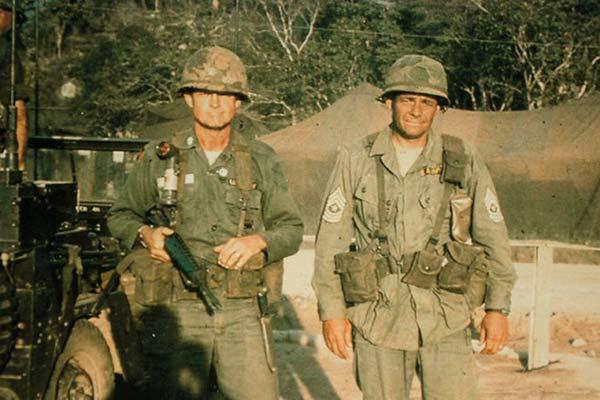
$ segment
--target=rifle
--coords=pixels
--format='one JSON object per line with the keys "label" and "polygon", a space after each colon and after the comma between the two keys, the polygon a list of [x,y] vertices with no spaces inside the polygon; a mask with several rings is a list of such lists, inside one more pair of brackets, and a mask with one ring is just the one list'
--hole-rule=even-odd
{"label": "rifle", "polygon": [[[165,249],[171,258],[173,265],[177,268],[184,278],[184,283],[190,288],[197,291],[207,310],[210,315],[214,314],[215,310],[223,308],[220,302],[206,284],[206,269],[200,267],[194,258],[184,241],[178,233],[174,232],[172,235],[165,237]],[[146,214],[146,218],[153,226],[163,226],[170,227],[168,213],[161,206],[153,206]]]}
{"label": "rifle", "polygon": [[[178,233],[174,232],[171,236],[165,236],[165,249],[171,258],[173,264],[183,276],[185,285],[198,292],[200,298],[207,308],[207,312],[211,315],[217,310],[222,308],[222,304],[206,284],[206,269],[198,265],[185,242]],[[159,158],[167,161],[167,168],[165,172],[165,183],[161,195],[161,204],[154,206],[146,212],[146,219],[152,226],[163,226],[173,228],[176,220],[177,163],[178,153],[176,148],[167,142],[160,142],[156,147],[156,152]]]}

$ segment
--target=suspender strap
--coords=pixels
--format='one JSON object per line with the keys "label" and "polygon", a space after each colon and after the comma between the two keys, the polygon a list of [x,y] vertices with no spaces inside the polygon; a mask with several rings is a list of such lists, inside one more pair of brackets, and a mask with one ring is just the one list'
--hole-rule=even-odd
{"label": "suspender strap", "polygon": [[442,135],[443,149],[443,164],[442,181],[444,185],[444,191],[440,203],[440,208],[437,215],[431,236],[427,246],[434,246],[439,243],[443,221],[448,208],[449,200],[453,186],[466,187],[466,167],[468,159],[465,150],[463,140],[454,136],[446,135]]}
{"label": "suspender strap", "polygon": [[[381,155],[374,157],[375,164],[378,198],[378,217],[379,221],[378,228],[374,233],[378,243],[378,249],[381,254],[386,257],[390,256],[388,240],[385,230],[388,222],[386,212],[385,182],[384,175],[383,163],[381,159]],[[379,134],[378,132],[367,136],[367,147],[371,148]]]}
{"label": "suspender strap", "polygon": [[234,159],[237,185],[247,196],[247,192],[253,189],[255,184],[254,177],[254,167],[249,146],[245,145],[235,145],[232,150]]}
{"label": "suspender strap", "polygon": [[242,236],[247,232],[253,229],[254,225],[251,217],[248,213],[249,197],[249,191],[255,189],[254,171],[254,167],[249,146],[246,144],[235,144],[232,149],[234,161],[237,185],[241,191],[242,208],[236,236]]}
{"label": "suspender strap", "polygon": [[448,208],[449,199],[451,194],[453,185],[447,182],[444,182],[444,191],[440,202],[440,206],[437,215],[433,229],[432,234],[427,245],[428,246],[434,246],[438,244],[440,239],[441,230],[446,212]]}
{"label": "suspender strap", "polygon": [[375,233],[378,238],[384,237],[387,241],[387,235],[385,235],[385,228],[387,224],[385,202],[385,188],[384,175],[383,164],[380,156],[375,157],[376,169],[376,173],[378,196],[378,210],[379,226]]}
{"label": "suspender strap", "polygon": [[[182,171],[187,170],[186,167],[188,160],[188,155],[186,151],[178,151],[178,160],[176,160],[176,168],[179,175],[177,181],[177,202],[180,203],[184,192],[184,179],[182,179]],[[176,208],[175,215],[175,225],[176,227],[180,226],[181,220],[180,212]]]}
{"label": "suspender strap", "polygon": [[443,164],[442,181],[460,186],[462,188],[466,188],[466,169],[468,158],[466,154],[463,140],[457,137],[443,134],[442,136],[443,148]]}

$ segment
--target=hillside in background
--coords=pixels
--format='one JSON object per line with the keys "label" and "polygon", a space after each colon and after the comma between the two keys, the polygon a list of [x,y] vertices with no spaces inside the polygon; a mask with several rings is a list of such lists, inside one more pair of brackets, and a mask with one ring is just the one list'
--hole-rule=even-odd
{"label": "hillside in background", "polygon": [[598,89],[600,3],[583,0],[484,1],[451,0],[441,3],[431,0],[341,1],[325,0],[20,0],[22,22],[19,27],[28,79],[33,94],[30,108],[40,107],[37,127],[50,131],[63,127],[90,135],[136,135],[147,125],[147,108],[177,101],[176,87],[184,60],[200,46],[221,45],[236,51],[248,66],[252,95],[245,109],[270,131],[295,124],[327,108],[351,89],[366,81],[381,88],[385,72],[394,60],[406,53],[427,54],[442,61],[448,70],[452,107],[480,111],[533,110],[583,97]]}

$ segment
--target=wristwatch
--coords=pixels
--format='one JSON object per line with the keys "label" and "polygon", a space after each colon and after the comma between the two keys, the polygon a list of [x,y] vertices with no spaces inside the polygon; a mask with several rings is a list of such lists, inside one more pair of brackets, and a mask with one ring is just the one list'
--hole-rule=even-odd
{"label": "wristwatch", "polygon": [[143,228],[148,227],[150,226],[146,225],[142,225],[137,231],[137,239],[140,244],[145,248],[147,247],[147,245],[144,240],[143,237],[142,232]]}
{"label": "wristwatch", "polygon": [[508,317],[510,314],[510,310],[506,309],[485,309],[486,312],[491,312],[491,311],[500,313],[501,314],[506,317]]}

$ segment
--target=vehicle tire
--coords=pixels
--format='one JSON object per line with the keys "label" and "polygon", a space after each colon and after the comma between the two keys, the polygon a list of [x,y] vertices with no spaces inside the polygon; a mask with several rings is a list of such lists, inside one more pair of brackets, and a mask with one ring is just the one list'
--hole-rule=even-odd
{"label": "vehicle tire", "polygon": [[10,358],[15,345],[16,335],[16,323],[17,319],[16,298],[15,288],[9,280],[6,271],[0,267],[0,371],[2,370]]}
{"label": "vehicle tire", "polygon": [[59,357],[56,363],[45,398],[45,400],[106,400],[112,398],[115,386],[114,369],[109,349],[100,331],[87,320],[77,320],[68,339],[64,350]]}

